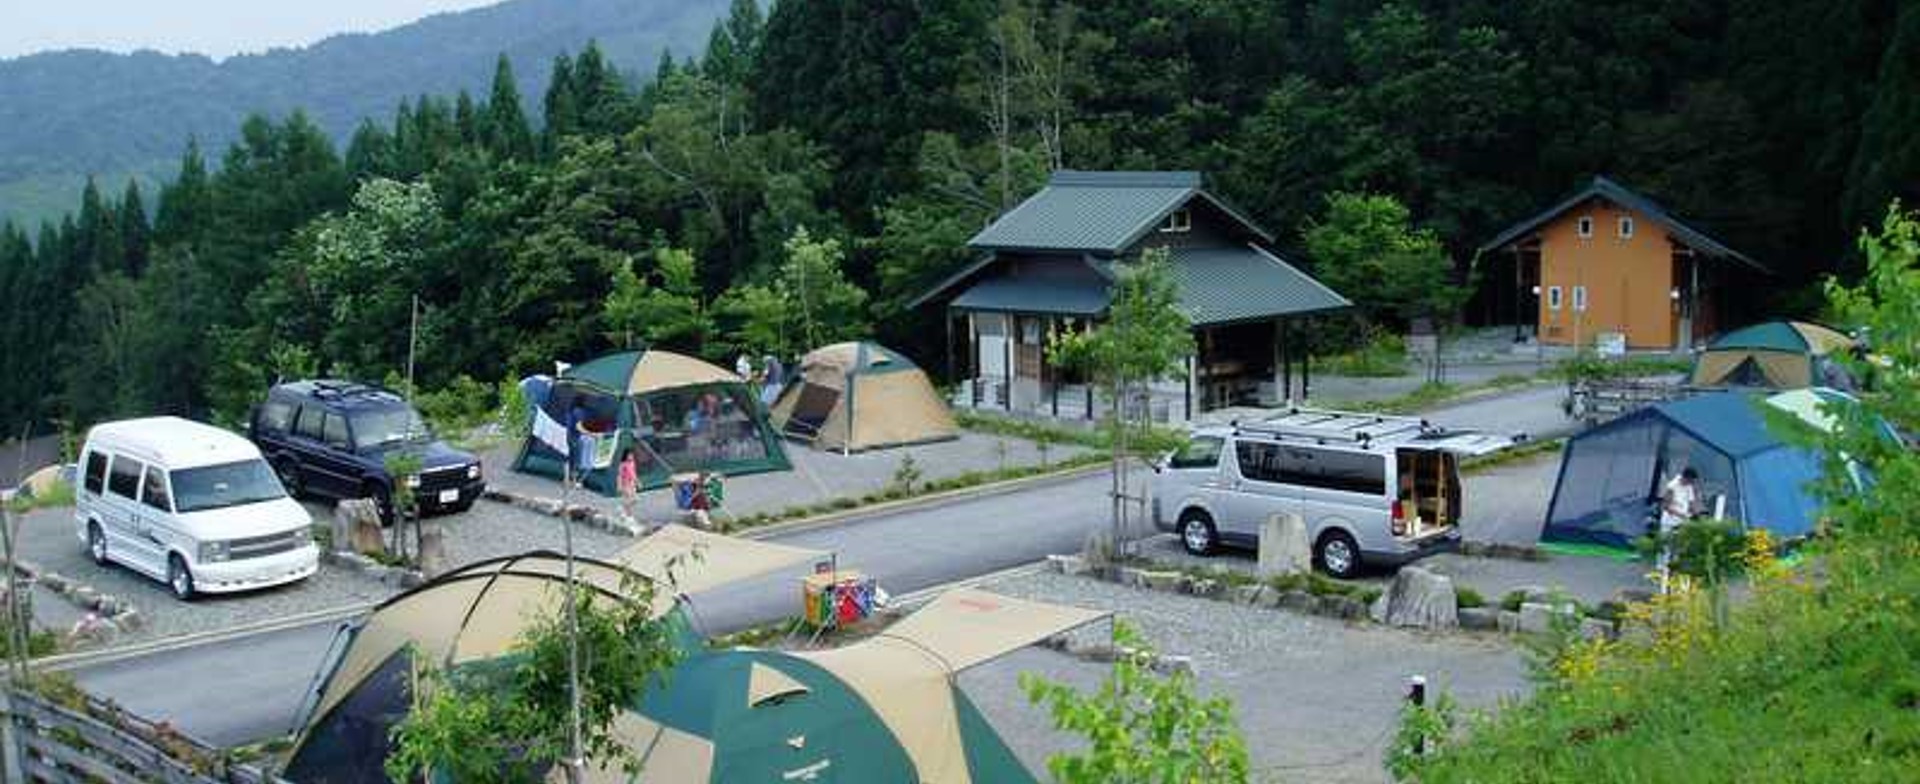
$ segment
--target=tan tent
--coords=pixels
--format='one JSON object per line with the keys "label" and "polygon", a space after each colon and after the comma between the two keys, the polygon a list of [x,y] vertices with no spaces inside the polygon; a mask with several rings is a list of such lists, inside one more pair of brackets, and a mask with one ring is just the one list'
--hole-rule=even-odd
{"label": "tan tent", "polygon": [[923,371],[899,353],[870,342],[846,342],[823,347],[804,356],[796,379],[786,387],[769,412],[772,423],[788,436],[811,442],[818,448],[848,452],[955,438],[959,431],[951,413]]}
{"label": "tan tent", "polygon": [[1697,357],[1690,383],[1706,386],[1757,386],[1784,389],[1797,389],[1841,381],[1834,373],[1841,371],[1827,359],[1832,354],[1845,352],[1855,347],[1855,341],[1845,334],[1817,324],[1780,321],[1752,325],[1727,334],[1714,341]]}

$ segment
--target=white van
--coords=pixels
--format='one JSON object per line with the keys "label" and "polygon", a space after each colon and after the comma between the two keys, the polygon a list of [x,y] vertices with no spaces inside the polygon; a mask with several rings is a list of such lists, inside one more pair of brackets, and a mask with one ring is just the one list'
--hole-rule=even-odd
{"label": "white van", "polygon": [[1458,468],[1459,457],[1493,452],[1525,438],[1447,431],[1418,419],[1345,412],[1293,409],[1274,419],[1197,430],[1185,446],[1156,466],[1152,510],[1156,527],[1178,535],[1187,551],[1206,556],[1223,544],[1256,546],[1261,523],[1274,514],[1300,514],[1307,526],[1315,563],[1332,577],[1353,577],[1364,564],[1397,565],[1458,543],[1462,489]]}
{"label": "white van", "polygon": [[317,572],[318,552],[311,537],[311,515],[288,495],[253,443],[229,431],[175,417],[155,417],[106,423],[92,427],[80,457],[76,505],[77,532],[96,564],[115,562],[164,582],[184,601],[200,593],[233,592],[301,580]]}

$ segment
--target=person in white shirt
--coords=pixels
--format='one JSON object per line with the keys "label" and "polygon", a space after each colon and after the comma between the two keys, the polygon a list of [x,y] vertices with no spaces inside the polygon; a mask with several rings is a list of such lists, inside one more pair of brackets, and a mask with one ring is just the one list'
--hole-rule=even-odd
{"label": "person in white shirt", "polygon": [[753,372],[753,367],[752,362],[748,355],[744,353],[736,358],[735,369],[736,374],[744,380],[750,378]]}
{"label": "person in white shirt", "polygon": [[[1667,482],[1662,493],[1659,523],[1659,533],[1663,540],[1671,536],[1679,528],[1700,512],[1698,473],[1689,466]],[[1661,577],[1662,592],[1666,593],[1671,554],[1671,542],[1663,541],[1657,559],[1657,564]]]}

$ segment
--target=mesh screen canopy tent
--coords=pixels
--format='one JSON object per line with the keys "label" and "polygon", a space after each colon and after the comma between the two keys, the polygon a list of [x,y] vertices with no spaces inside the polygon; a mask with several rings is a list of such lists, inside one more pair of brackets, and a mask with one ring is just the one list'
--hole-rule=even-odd
{"label": "mesh screen canopy tent", "polygon": [[[706,470],[730,476],[791,468],[776,430],[767,421],[765,410],[743,379],[730,372],[700,360],[661,350],[614,353],[568,369],[548,384],[527,385],[533,427],[514,465],[515,470],[558,478],[566,471],[564,448],[572,442],[576,474],[585,486],[608,496],[617,493],[617,464],[627,453],[635,456],[643,488],[664,487],[674,473]],[[588,459],[587,453],[597,453],[606,459]]]}
{"label": "mesh screen canopy tent", "polygon": [[956,438],[958,429],[949,409],[923,371],[899,353],[870,342],[846,342],[819,348],[803,357],[797,379],[785,388],[771,408],[770,419],[785,435],[810,442],[817,448],[848,452]]}
{"label": "mesh screen canopy tent", "polygon": [[1820,455],[1788,443],[1769,429],[1761,406],[1768,405],[1761,396],[1723,391],[1644,408],[1573,437],[1567,444],[1542,535],[1543,541],[1592,544],[1623,548],[1650,532],[1663,483],[1688,467],[1699,473],[1700,494],[1711,513],[1717,498],[1725,498],[1725,515],[1789,540],[1812,532],[1819,510],[1811,485],[1821,476]]}
{"label": "mesh screen canopy tent", "polygon": [[1830,355],[1852,349],[1856,342],[1846,335],[1830,328],[1806,322],[1775,321],[1752,325],[1726,334],[1712,342],[1697,358],[1690,379],[1692,384],[1704,386],[1751,386],[1788,389],[1822,386],[1849,388],[1853,384],[1844,369],[1828,359]]}

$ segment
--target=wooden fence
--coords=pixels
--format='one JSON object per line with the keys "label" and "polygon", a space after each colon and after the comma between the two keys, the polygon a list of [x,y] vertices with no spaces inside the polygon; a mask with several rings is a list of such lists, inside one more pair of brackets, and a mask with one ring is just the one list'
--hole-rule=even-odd
{"label": "wooden fence", "polygon": [[231,763],[223,751],[162,724],[151,722],[110,704],[87,698],[86,710],[76,710],[22,689],[10,688],[5,691],[5,714],[15,748],[10,751],[26,784],[290,784],[249,765]]}

